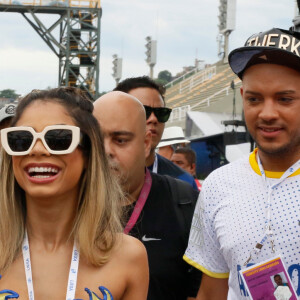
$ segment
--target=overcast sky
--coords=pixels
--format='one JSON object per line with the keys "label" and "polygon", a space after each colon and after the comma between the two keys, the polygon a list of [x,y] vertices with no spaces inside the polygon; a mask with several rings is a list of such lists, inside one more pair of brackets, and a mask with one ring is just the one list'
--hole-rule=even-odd
{"label": "overcast sky", "polygon": [[[112,55],[117,54],[123,58],[123,74],[122,79],[133,76],[148,75],[149,69],[145,61],[145,37],[150,36],[157,41],[157,63],[154,69],[154,73],[156,77],[159,71],[168,70],[174,75],[182,70],[183,66],[193,65],[196,57],[208,63],[215,63],[218,59],[217,53],[218,49],[216,39],[218,32],[218,10],[219,0],[101,0],[103,11],[101,22],[100,91],[108,91],[114,88],[115,82],[112,76]],[[0,12],[0,90],[8,88],[16,90],[20,94],[26,93],[35,88],[42,89],[49,87],[56,87],[58,83],[58,59],[50,49],[21,15],[17,13]],[[251,34],[275,27],[288,29],[292,24],[295,12],[295,0],[237,0],[236,25],[236,30],[231,33],[229,43],[230,50],[243,45],[245,41]],[[54,22],[54,16],[46,15],[41,19],[48,24]]]}

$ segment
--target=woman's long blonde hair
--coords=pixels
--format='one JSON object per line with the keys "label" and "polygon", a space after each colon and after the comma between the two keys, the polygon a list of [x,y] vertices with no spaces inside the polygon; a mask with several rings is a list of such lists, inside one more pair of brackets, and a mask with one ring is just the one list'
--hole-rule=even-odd
{"label": "woman's long blonde hair", "polygon": [[[18,105],[15,116],[12,122],[12,126],[17,122],[26,108],[35,101],[46,101],[59,103],[65,108],[83,134],[82,149],[87,162],[87,166],[80,181],[80,191],[78,201],[77,212],[70,238],[74,238],[77,242],[82,256],[90,263],[99,267],[107,261],[116,242],[118,233],[123,232],[120,220],[122,195],[121,189],[116,181],[111,175],[104,149],[103,138],[97,121],[92,114],[93,104],[79,89],[71,88],[59,88],[45,91],[33,91],[23,98]],[[13,173],[11,156],[2,151],[0,166],[0,179],[1,183],[0,194],[0,274],[8,268],[20,252],[24,236],[26,224],[26,208],[25,193],[16,181]]]}

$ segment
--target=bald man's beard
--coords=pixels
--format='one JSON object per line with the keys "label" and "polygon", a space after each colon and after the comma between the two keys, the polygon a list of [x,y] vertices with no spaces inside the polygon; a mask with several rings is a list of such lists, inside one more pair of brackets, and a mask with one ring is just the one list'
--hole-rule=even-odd
{"label": "bald man's beard", "polygon": [[127,192],[127,186],[126,184],[128,180],[128,175],[124,173],[120,167],[120,165],[116,162],[109,158],[108,159],[110,169],[116,178],[118,182],[121,186],[123,190],[123,192]]}

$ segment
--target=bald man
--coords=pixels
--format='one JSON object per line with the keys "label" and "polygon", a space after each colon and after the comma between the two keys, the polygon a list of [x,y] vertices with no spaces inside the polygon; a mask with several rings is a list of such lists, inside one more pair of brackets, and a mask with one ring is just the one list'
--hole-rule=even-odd
{"label": "bald man", "polygon": [[151,173],[145,166],[147,157],[151,148],[151,134],[146,129],[146,117],[144,107],[134,96],[121,92],[111,92],[99,98],[94,104],[94,115],[98,120],[104,136],[105,149],[109,159],[112,171],[116,174],[127,197],[125,232],[141,240],[147,249],[149,263],[150,279],[148,300],[185,300],[196,295],[200,282],[201,273],[195,269],[191,269],[182,259],[187,244],[192,216],[198,193],[187,183],[170,177]]}
{"label": "bald man", "polygon": [[[103,96],[94,103],[94,113],[100,124],[105,137],[105,149],[110,161],[112,170],[118,176],[119,181],[131,202],[135,200],[138,195],[143,184],[144,170],[145,162],[145,158],[149,153],[151,145],[151,133],[146,131],[146,125],[145,112],[139,101],[132,97],[128,97],[125,93],[119,92],[113,92]],[[113,113],[118,110],[123,113]],[[134,115],[131,111],[135,111]],[[136,159],[140,157],[142,159]]]}

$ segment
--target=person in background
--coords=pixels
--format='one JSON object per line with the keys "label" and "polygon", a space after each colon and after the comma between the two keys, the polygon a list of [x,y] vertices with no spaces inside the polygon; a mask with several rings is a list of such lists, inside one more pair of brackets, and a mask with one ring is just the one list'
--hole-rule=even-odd
{"label": "person in background", "polygon": [[[9,127],[11,120],[13,117],[14,116],[17,105],[16,103],[9,103],[11,104],[6,104],[0,108],[0,130],[5,128]],[[0,140],[0,150],[1,148],[1,138]],[[1,161],[1,157],[0,159]]]}
{"label": "person in background", "polygon": [[17,105],[16,103],[8,103],[10,104],[6,104],[0,108],[0,130],[8,127],[11,120],[15,113],[15,112]]}
{"label": "person in background", "polygon": [[200,192],[202,186],[200,182],[196,177],[196,155],[195,151],[187,147],[181,147],[183,148],[179,148],[175,149],[173,154],[172,155],[171,160],[172,162],[180,167],[193,176],[199,190]]}
{"label": "person in background", "polygon": [[197,187],[192,176],[176,166],[172,162],[156,153],[155,150],[161,139],[165,125],[169,118],[172,110],[169,108],[165,107],[164,95],[165,89],[147,76],[140,77],[128,78],[120,82],[113,91],[121,91],[129,94],[137,98],[143,105],[146,112],[146,127],[147,131],[151,132],[151,148],[149,153],[146,158],[146,165],[153,173],[157,173],[163,175],[167,175],[187,182],[193,186],[197,191]]}
{"label": "person in background", "polygon": [[182,128],[178,126],[174,126],[170,127],[166,127],[164,131],[161,139],[159,144],[157,146],[157,153],[162,156],[169,160],[171,160],[171,158],[173,154],[175,149],[179,147],[184,147],[185,145],[190,143],[190,141],[185,138],[184,135]]}

